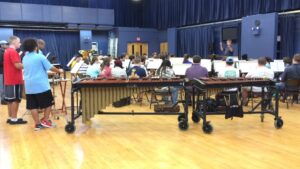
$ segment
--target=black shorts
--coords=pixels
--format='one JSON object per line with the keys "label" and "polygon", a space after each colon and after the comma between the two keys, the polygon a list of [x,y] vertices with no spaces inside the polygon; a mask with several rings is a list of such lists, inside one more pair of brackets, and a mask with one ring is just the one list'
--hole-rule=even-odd
{"label": "black shorts", "polygon": [[4,88],[4,100],[9,103],[16,102],[21,102],[23,89],[23,85],[5,85]]}
{"label": "black shorts", "polygon": [[51,90],[49,90],[47,91],[42,93],[34,94],[26,94],[26,107],[28,110],[37,109],[42,109],[47,108],[53,105],[54,105],[54,101]]}

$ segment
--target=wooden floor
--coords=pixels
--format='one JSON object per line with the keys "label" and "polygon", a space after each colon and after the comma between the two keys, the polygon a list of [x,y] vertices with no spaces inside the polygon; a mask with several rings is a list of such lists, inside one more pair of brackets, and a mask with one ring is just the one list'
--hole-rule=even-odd
{"label": "wooden floor", "polygon": [[[30,123],[23,126],[10,126],[5,123],[7,116],[7,108],[1,105],[0,128],[0,169],[108,169],[112,168],[121,169],[141,169],[145,168],[154,169],[160,168],[169,169],[181,168],[186,169],[282,169],[300,169],[300,105],[295,105],[288,110],[281,104],[280,112],[284,122],[283,128],[279,130],[274,128],[274,119],[270,116],[266,116],[264,124],[260,122],[259,115],[249,115],[242,119],[225,120],[223,116],[208,116],[214,127],[214,132],[210,135],[204,134],[201,129],[202,125],[190,123],[190,127],[188,131],[183,132],[178,129],[177,116],[98,116],[92,119],[91,124],[83,125],[79,120],[76,125],[77,129],[74,134],[66,134],[64,127],[67,121],[62,117],[57,122],[57,128],[33,131],[33,123],[29,114],[24,117]],[[134,109],[136,111],[149,111],[149,106],[145,103],[144,106],[134,105],[122,109],[107,108],[113,111],[126,111]],[[20,115],[24,113],[25,101],[23,101],[19,112]],[[57,103],[61,103],[61,98],[57,97]],[[68,95],[68,106],[70,100]]]}

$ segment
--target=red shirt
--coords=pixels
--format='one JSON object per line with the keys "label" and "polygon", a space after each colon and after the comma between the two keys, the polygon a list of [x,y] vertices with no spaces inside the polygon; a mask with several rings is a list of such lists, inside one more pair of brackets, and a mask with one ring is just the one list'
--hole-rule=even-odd
{"label": "red shirt", "polygon": [[14,64],[17,63],[21,63],[21,60],[19,55],[16,50],[12,48],[9,48],[5,50],[4,57],[4,84],[7,85],[14,85],[23,84],[23,78],[22,71],[21,69],[17,69]]}

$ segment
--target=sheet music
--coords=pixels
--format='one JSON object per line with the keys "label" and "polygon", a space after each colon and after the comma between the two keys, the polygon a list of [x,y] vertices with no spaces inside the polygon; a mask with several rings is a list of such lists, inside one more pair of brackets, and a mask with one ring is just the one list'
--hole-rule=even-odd
{"label": "sheet music", "polygon": [[70,67],[72,63],[75,59],[77,57],[74,57],[68,62],[67,67]]}
{"label": "sheet music", "polygon": [[273,60],[275,61],[270,63],[271,69],[273,72],[284,72],[285,68],[283,60]]}
{"label": "sheet music", "polygon": [[149,62],[147,66],[147,69],[158,69],[161,65],[162,63],[162,59],[149,59]]}
{"label": "sheet music", "polygon": [[257,65],[257,61],[253,60],[255,61],[245,61],[241,60],[240,62],[239,60],[239,69],[240,69],[242,73],[247,73],[255,69],[256,68],[258,64]]}
{"label": "sheet music", "polygon": [[217,60],[215,61],[214,62],[214,68],[215,72],[220,72],[224,70],[226,65],[226,62],[224,61]]}
{"label": "sheet music", "polygon": [[46,56],[46,58],[48,58],[50,54],[50,52],[48,52]]}
{"label": "sheet music", "polygon": [[173,65],[173,70],[176,76],[184,76],[186,72],[186,71],[190,66],[191,68],[191,64],[177,64]]}
{"label": "sheet music", "polygon": [[77,73],[84,62],[82,59],[81,61],[80,61],[77,63],[75,65],[72,69],[71,72],[72,74],[76,74]]}
{"label": "sheet music", "polygon": [[123,67],[127,69],[130,61],[131,60],[127,59],[126,60],[122,62]]}
{"label": "sheet music", "polygon": [[172,65],[182,64],[183,62],[183,58],[177,57],[175,58],[170,58],[170,61]]}
{"label": "sheet music", "polygon": [[238,56],[232,56],[234,62],[238,62],[239,60]]}
{"label": "sheet music", "polygon": [[209,71],[207,72],[211,72],[212,67],[212,63],[210,59],[201,59],[201,64],[200,65],[204,67]]}

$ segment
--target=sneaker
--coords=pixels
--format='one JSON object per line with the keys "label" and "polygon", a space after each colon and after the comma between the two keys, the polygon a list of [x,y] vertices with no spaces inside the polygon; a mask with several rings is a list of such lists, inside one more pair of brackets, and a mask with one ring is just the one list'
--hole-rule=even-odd
{"label": "sneaker", "polygon": [[7,120],[10,125],[16,125],[27,124],[27,121],[24,120],[20,118],[21,119],[16,120],[18,121]]}
{"label": "sneaker", "polygon": [[44,128],[44,126],[40,124],[36,124],[34,130],[37,131],[38,131]]}
{"label": "sneaker", "polygon": [[52,122],[50,120],[42,119],[41,120],[41,124],[43,127],[50,128],[52,127]]}
{"label": "sneaker", "polygon": [[[11,121],[11,119],[6,119],[8,120],[5,122],[9,124]],[[20,121],[20,122],[24,120],[21,118],[19,118],[18,121]]]}
{"label": "sneaker", "polygon": [[3,100],[1,100],[1,105],[8,105],[6,104],[8,103]]}

